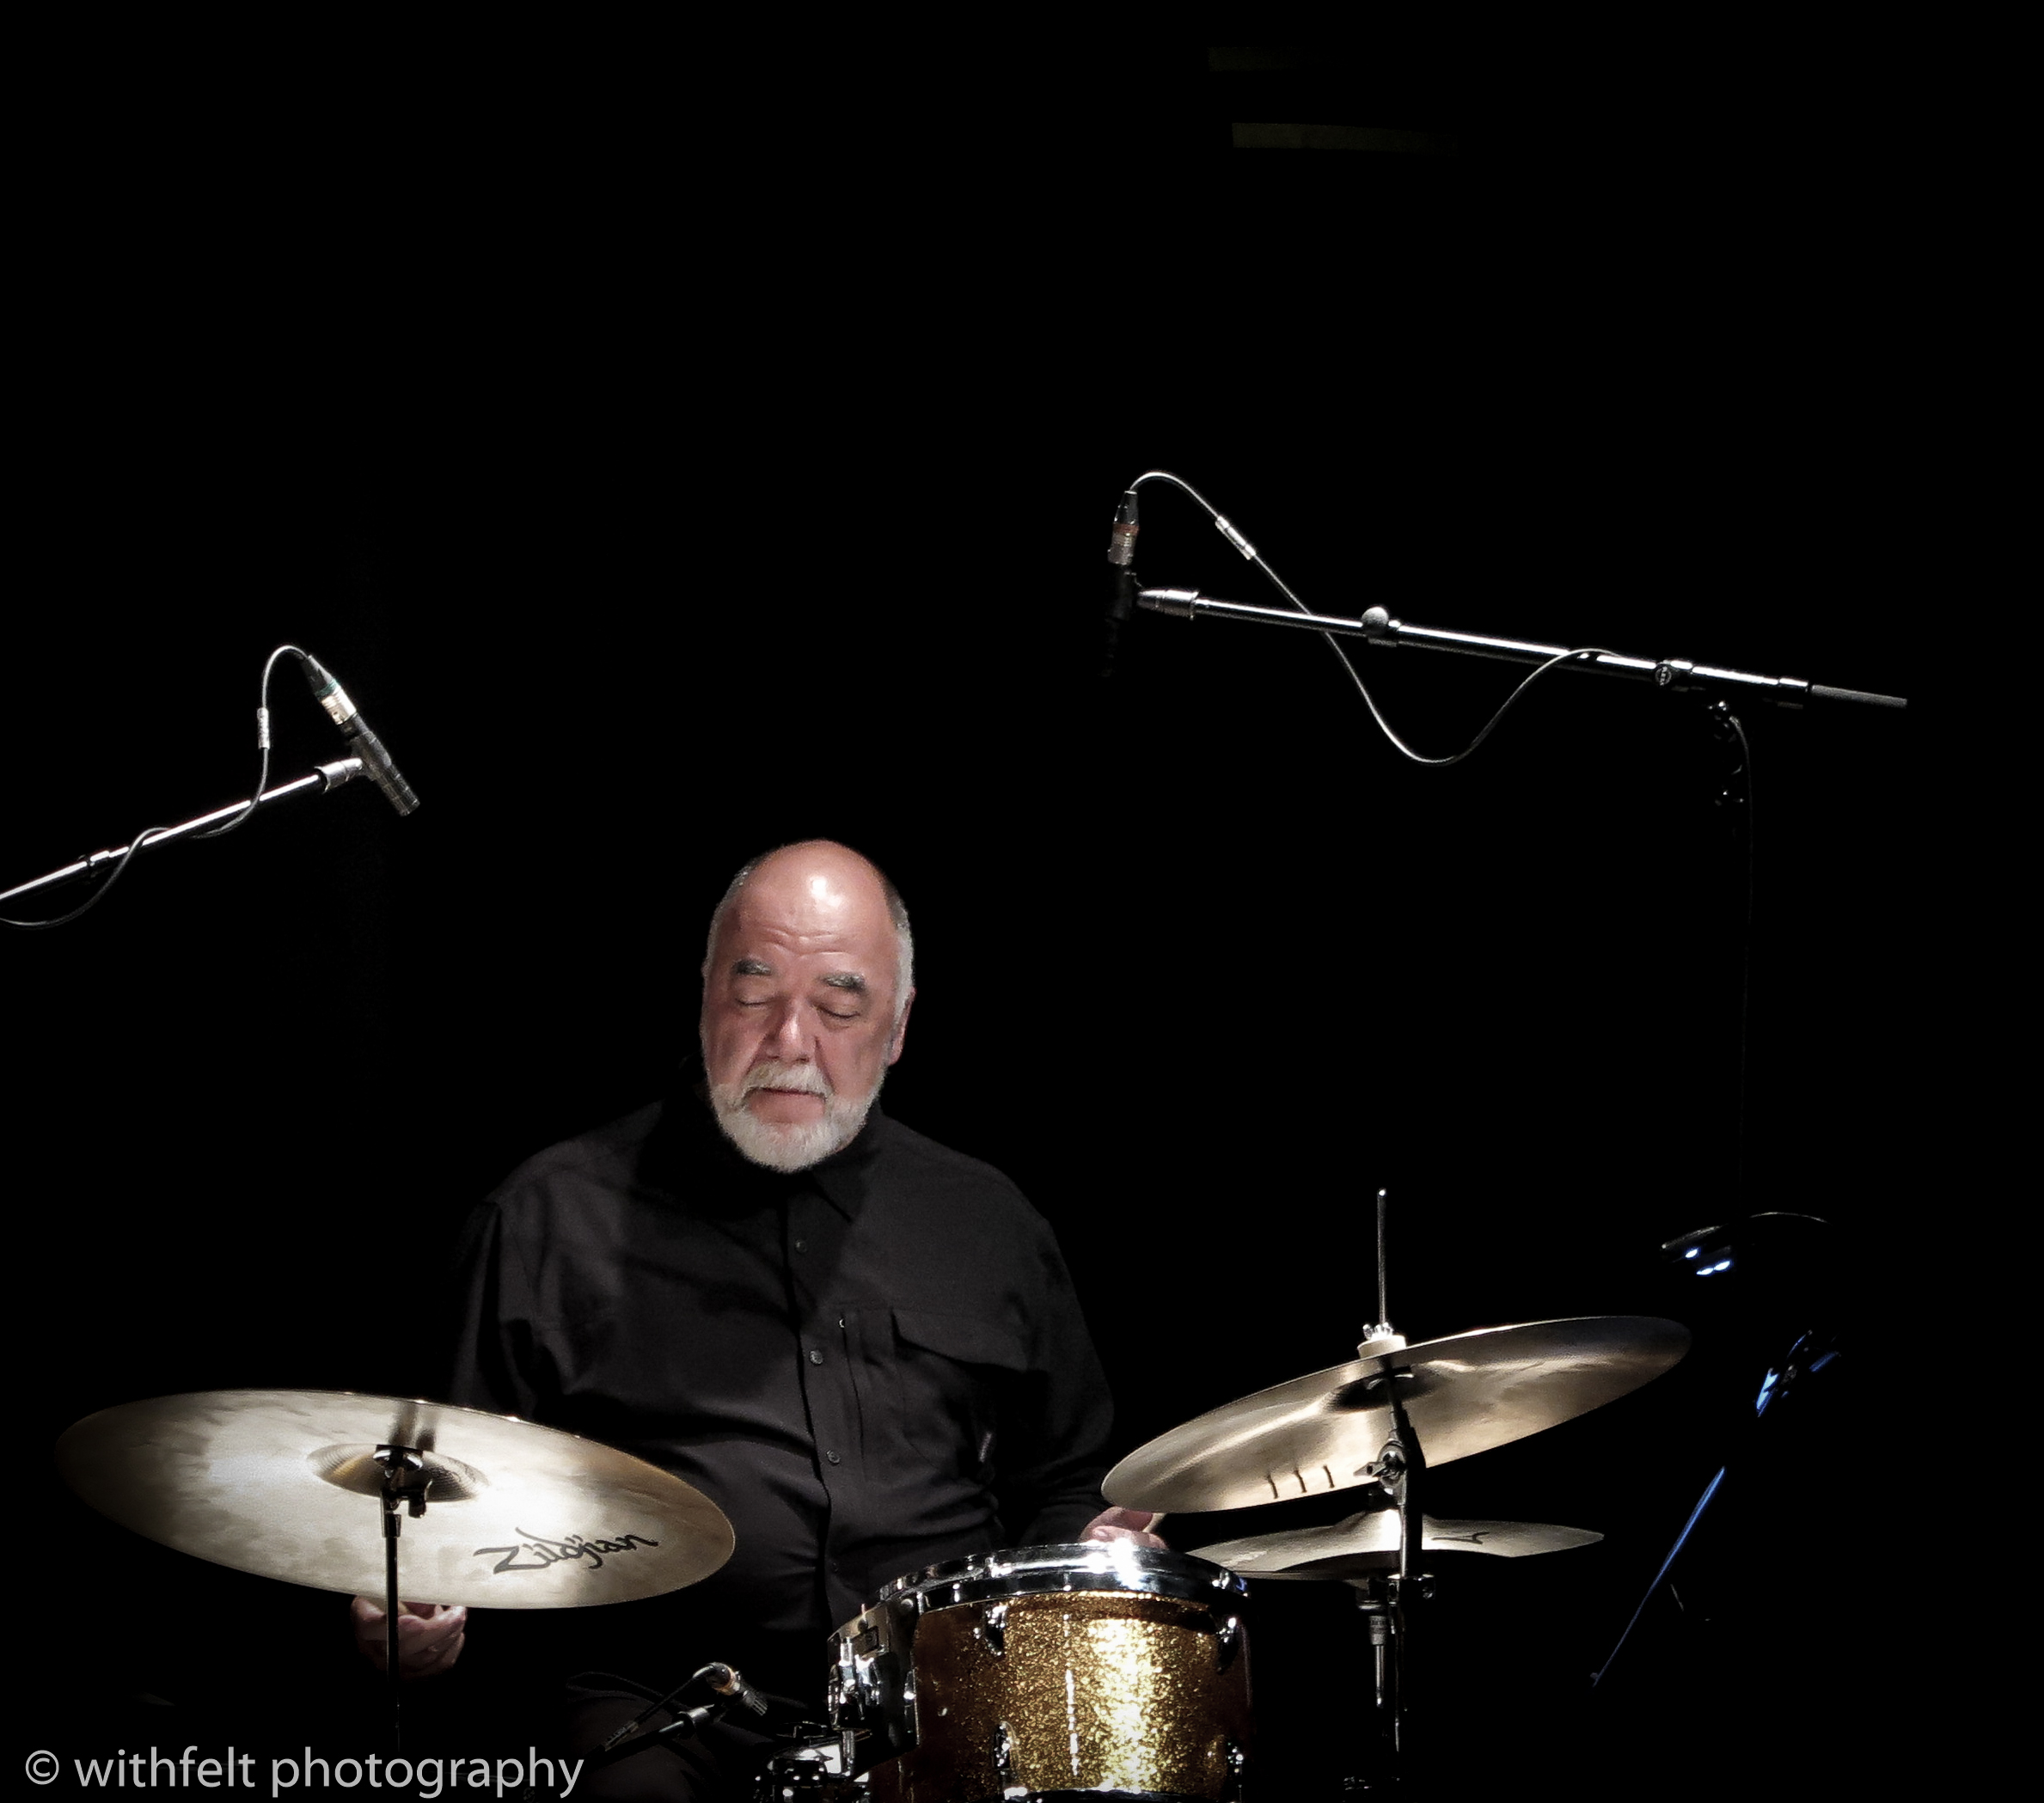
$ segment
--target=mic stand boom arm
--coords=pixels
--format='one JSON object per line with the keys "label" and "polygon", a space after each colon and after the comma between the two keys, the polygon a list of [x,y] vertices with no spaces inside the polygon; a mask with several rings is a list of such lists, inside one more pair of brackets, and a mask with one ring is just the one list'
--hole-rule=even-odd
{"label": "mic stand boom arm", "polygon": [[1907,706],[1904,698],[1821,685],[1791,677],[1767,675],[1694,663],[1690,659],[1634,657],[1607,651],[1576,651],[1573,648],[1412,625],[1392,618],[1380,607],[1371,608],[1358,620],[1219,601],[1190,590],[1144,590],[1135,598],[1144,608],[1189,619],[1210,617],[1313,630],[1363,639],[1374,645],[1438,650],[1529,665],[1565,659],[1557,669],[1588,671],[1652,683],[1660,688],[1741,695],[1798,707],[1807,702],[1845,703],[1896,709]]}
{"label": "mic stand boom arm", "polygon": [[[316,767],[312,773],[263,791],[254,798],[253,807],[260,810],[299,795],[324,793],[364,774],[362,760],[351,756]],[[0,904],[78,878],[96,877],[130,854],[132,846],[125,845],[99,851],[0,893]],[[249,801],[231,804],[177,824],[148,831],[132,846],[132,852],[147,851],[220,825],[252,809]]]}

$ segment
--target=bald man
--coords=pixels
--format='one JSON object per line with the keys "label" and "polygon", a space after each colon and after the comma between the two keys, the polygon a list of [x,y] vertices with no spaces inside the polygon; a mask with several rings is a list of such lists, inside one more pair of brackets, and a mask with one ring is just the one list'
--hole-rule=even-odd
{"label": "bald man", "polygon": [[[517,1671],[596,1669],[663,1690],[710,1659],[728,1660],[763,1687],[817,1704],[824,1675],[826,1634],[859,1612],[888,1580],[933,1562],[1010,1546],[1096,1538],[1162,1545],[1142,1513],[1098,1509],[1111,1404],[1064,1264],[1048,1225],[1003,1176],[892,1121],[876,1107],[886,1071],[902,1056],[915,992],[910,923],[898,895],[877,866],[841,844],[812,840],[777,849],[740,870],[713,917],[703,974],[699,1085],[529,1161],[474,1216],[462,1252],[468,1300],[453,1400],[587,1433],[677,1473],[719,1503],[737,1531],[733,1559],[700,1586],[648,1603],[554,1613]],[[592,1797],[738,1798],[762,1743],[733,1729],[609,1767],[578,1787]],[[403,1669],[423,1677],[448,1670],[463,1653],[466,1612],[422,1608],[400,1623]],[[582,1679],[565,1732],[584,1751],[633,1713],[633,1684]],[[382,1652],[381,1611],[358,1598],[357,1631],[372,1660]]]}

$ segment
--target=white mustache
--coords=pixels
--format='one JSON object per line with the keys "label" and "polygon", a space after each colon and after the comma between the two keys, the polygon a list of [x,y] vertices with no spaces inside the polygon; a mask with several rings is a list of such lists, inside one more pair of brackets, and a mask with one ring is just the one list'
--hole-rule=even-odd
{"label": "white mustache", "polygon": [[811,1064],[785,1064],[769,1061],[755,1066],[747,1074],[740,1088],[739,1102],[759,1089],[773,1089],[813,1094],[828,1100],[835,1094],[821,1071]]}

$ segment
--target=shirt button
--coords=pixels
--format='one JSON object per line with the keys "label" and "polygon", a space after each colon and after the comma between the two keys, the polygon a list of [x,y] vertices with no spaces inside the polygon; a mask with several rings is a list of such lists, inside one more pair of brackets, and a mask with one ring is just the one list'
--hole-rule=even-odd
{"label": "shirt button", "polygon": [[800,1251],[805,1250],[805,1240],[798,1238],[793,1241],[794,1250]]}
{"label": "shirt button", "polygon": [[809,1361],[815,1366],[821,1366],[824,1361],[824,1354],[821,1350],[813,1348],[809,1351],[808,1355]]}
{"label": "shirt button", "polygon": [[841,1462],[840,1455],[835,1451],[825,1451],[824,1457],[827,1462],[833,1465],[838,1465]]}

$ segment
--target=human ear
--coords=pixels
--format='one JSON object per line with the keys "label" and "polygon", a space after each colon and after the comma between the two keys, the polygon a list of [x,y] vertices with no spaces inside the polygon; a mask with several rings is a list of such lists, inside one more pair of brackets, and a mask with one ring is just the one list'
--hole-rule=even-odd
{"label": "human ear", "polygon": [[903,1052],[909,1016],[916,992],[911,988],[895,1024],[886,1057],[886,1063],[890,1067],[898,1060]]}

